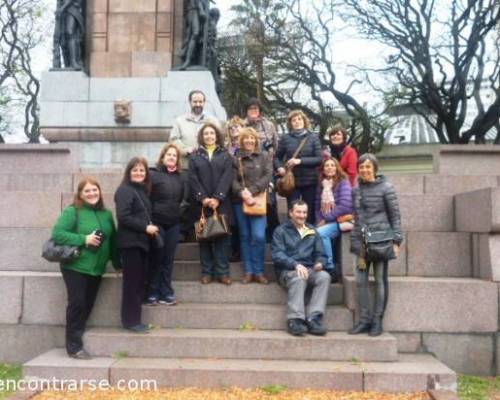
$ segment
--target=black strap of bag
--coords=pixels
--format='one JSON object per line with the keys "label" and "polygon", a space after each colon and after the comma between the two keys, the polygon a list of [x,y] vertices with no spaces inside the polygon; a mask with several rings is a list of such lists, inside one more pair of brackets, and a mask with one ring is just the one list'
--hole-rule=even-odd
{"label": "black strap of bag", "polygon": [[[163,248],[164,246],[164,242],[162,236],[159,234],[157,234],[151,238],[154,248],[159,249]],[[138,192],[134,189],[133,190],[135,195],[138,199],[145,211],[147,216],[149,217],[149,224],[153,226],[152,219],[152,218],[149,211],[141,197]]]}

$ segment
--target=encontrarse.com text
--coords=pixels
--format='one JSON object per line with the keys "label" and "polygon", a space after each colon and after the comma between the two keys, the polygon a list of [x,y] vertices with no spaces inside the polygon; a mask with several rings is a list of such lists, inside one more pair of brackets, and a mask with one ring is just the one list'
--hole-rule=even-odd
{"label": "encontrarse.com text", "polygon": [[60,379],[54,378],[50,379],[28,378],[17,380],[0,380],[0,392],[5,391],[77,391],[81,390],[100,391],[105,391],[113,389],[121,391],[133,391],[137,390],[146,391],[154,391],[158,390],[157,381],[144,379],[138,380],[131,379],[131,380],[120,379],[113,385],[106,379]]}

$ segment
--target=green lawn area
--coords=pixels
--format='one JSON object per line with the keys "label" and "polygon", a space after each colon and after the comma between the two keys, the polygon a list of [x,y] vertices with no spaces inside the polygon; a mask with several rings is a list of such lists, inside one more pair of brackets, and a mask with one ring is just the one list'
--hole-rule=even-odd
{"label": "green lawn area", "polygon": [[[19,380],[21,377],[22,369],[20,365],[4,364],[0,363],[0,399],[3,399],[9,395],[10,393],[2,390],[6,385],[7,380],[13,380],[11,379]],[[2,382],[6,382],[3,385]]]}
{"label": "green lawn area", "polygon": [[500,399],[500,377],[489,378],[464,375],[459,375],[458,390],[458,395],[461,400],[481,400]]}

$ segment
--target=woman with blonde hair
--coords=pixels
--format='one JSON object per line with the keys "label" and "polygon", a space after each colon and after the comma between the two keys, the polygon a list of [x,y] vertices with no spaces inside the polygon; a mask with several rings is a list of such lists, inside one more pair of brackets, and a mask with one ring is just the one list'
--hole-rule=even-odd
{"label": "woman with blonde hair", "polygon": [[98,182],[94,178],[86,177],[79,182],[72,205],[65,208],[55,225],[52,232],[52,237],[56,243],[65,245],[80,246],[81,250],[80,256],[72,262],[61,264],[61,270],[67,293],[68,302],[66,312],[66,351],[70,357],[78,359],[87,359],[91,358],[84,348],[82,340],[88,318],[93,308],[101,281],[108,261],[112,260],[114,268],[119,270],[120,266],[115,240],[115,226],[112,214],[104,205],[102,191]]}
{"label": "woman with blonde hair", "polygon": [[241,253],[244,265],[245,273],[242,283],[247,284],[253,280],[262,284],[267,284],[268,280],[264,275],[264,264],[266,233],[266,215],[249,215],[245,214],[243,205],[252,206],[256,203],[255,196],[266,192],[272,177],[272,166],[271,161],[267,153],[261,151],[258,134],[253,128],[243,128],[240,132],[239,142],[240,146],[240,152],[233,162],[233,209],[239,230],[241,246]]}
{"label": "woman with blonde hair", "polygon": [[238,154],[240,146],[239,142],[239,138],[241,129],[245,126],[245,122],[238,116],[234,116],[229,120],[227,121],[226,130],[226,139],[225,144],[226,148],[231,155],[234,156]]}
{"label": "woman with blonde hair", "polygon": [[318,135],[310,131],[310,121],[303,111],[299,110],[294,110],[289,113],[287,119],[287,125],[290,132],[282,137],[279,143],[278,148],[275,154],[274,165],[277,175],[281,177],[285,175],[287,169],[291,169],[295,179],[295,190],[287,198],[288,209],[292,203],[300,199],[306,202],[308,209],[308,213],[307,222],[313,225],[315,216],[315,200],[317,181],[318,179],[317,168],[322,162],[321,143]]}

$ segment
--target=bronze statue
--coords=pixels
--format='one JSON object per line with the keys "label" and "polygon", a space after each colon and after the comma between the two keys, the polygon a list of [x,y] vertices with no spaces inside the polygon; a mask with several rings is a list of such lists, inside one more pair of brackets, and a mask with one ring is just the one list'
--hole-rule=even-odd
{"label": "bronze statue", "polygon": [[81,70],[83,68],[85,27],[85,0],[57,0],[56,18],[54,31],[53,68],[61,68],[61,51],[65,69]]}
{"label": "bronze statue", "polygon": [[220,18],[220,12],[218,8],[211,8],[209,12],[208,32],[208,36],[207,41],[205,45],[206,49],[206,66],[211,72],[213,76],[216,86],[216,91],[219,96],[222,91],[221,84],[220,71],[220,67],[217,52],[217,25]]}
{"label": "bronze statue", "polygon": [[191,66],[206,66],[206,59],[204,47],[208,33],[209,5],[209,0],[187,0],[187,7],[185,15],[185,31],[184,40],[181,52],[182,65],[177,69],[184,70]]}

